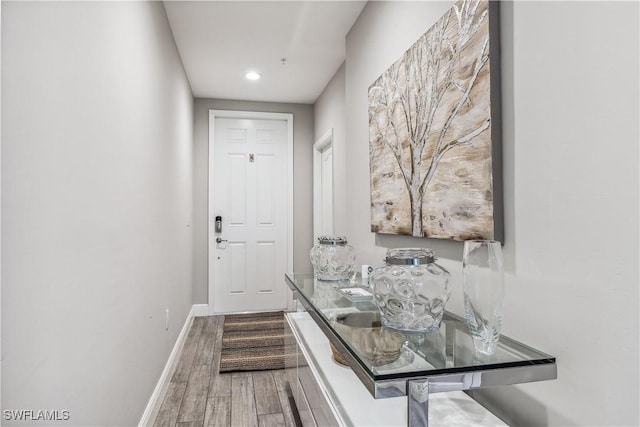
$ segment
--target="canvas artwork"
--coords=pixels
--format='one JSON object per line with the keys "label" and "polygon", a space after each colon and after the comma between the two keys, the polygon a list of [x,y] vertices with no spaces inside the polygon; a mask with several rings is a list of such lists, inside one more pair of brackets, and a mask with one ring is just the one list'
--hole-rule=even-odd
{"label": "canvas artwork", "polygon": [[369,119],[372,232],[458,240],[499,238],[501,227],[495,209],[497,194],[495,185],[498,178],[499,137],[497,83],[492,84],[490,66],[497,55],[490,51],[490,26],[497,26],[488,1],[459,1],[369,87]]}

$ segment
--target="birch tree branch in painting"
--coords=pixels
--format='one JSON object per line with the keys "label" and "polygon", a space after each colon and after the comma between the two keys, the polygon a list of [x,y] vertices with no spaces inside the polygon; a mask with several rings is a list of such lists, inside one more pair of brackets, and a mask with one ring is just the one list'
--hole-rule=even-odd
{"label": "birch tree branch in painting", "polygon": [[379,142],[393,154],[407,189],[411,208],[411,231],[413,236],[424,236],[423,223],[423,207],[426,191],[443,157],[451,150],[464,144],[472,143],[473,139],[490,128],[490,115],[474,121],[458,120],[462,111],[473,107],[472,92],[482,71],[489,59],[489,35],[486,29],[482,34],[481,48],[471,54],[476,55],[471,72],[460,69],[460,56],[463,50],[483,28],[488,12],[486,6],[478,14],[479,0],[461,2],[450,10],[406,52],[403,58],[391,66],[370,88],[370,128]]}

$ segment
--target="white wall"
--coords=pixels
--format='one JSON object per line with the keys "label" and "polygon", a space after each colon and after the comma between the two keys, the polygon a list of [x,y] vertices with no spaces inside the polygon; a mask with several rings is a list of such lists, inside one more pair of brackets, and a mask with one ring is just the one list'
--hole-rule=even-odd
{"label": "white wall", "polygon": [[193,243],[194,293],[194,303],[208,303],[208,266],[207,262],[208,252],[207,240],[208,226],[208,148],[209,109],[224,110],[292,113],[294,132],[294,186],[293,190],[294,204],[294,261],[294,271],[312,271],[309,259],[309,250],[313,246],[312,203],[313,194],[312,189],[313,110],[313,105],[243,101],[212,99],[196,99],[194,105],[194,239]]}
{"label": "white wall", "polygon": [[[137,425],[192,305],[191,227],[193,98],[169,29],[162,2],[10,2],[2,1],[2,255],[2,410],[69,410],[70,420],[63,425]],[[170,308],[170,328],[165,332],[165,309]]]}
{"label": "white wall", "polygon": [[[2,396],[1,388],[2,380],[1,372],[2,364],[2,332],[2,322],[1,324],[2,312],[1,308],[2,306],[1,298],[2,280],[2,265],[1,261],[2,255],[2,245],[0,244],[0,406],[1,408]],[[2,207],[1,196],[2,192],[1,179],[1,153],[2,149],[1,138],[0,139],[0,242],[2,241]],[[2,120],[1,115],[2,107],[0,102],[0,131],[2,128]],[[0,7],[0,30],[1,30],[2,10],[1,4]],[[1,55],[0,56],[0,80],[2,75]],[[2,90],[0,84],[0,101],[2,98]],[[2,36],[1,31],[0,32],[0,44],[1,46]]]}
{"label": "white wall", "polygon": [[[507,303],[504,333],[558,357],[558,380],[483,390],[474,394],[512,425],[639,425],[638,315],[639,203],[639,104],[639,6],[637,2],[501,2],[501,20],[504,190]],[[461,314],[461,243],[408,237],[377,235],[370,232],[367,87],[454,3],[450,2],[369,2],[347,37],[345,151],[343,181],[334,184],[346,188],[348,238],[357,250],[358,263],[379,265],[387,247],[426,246],[434,248],[442,263],[455,273],[453,295],[447,308]],[[341,123],[326,111],[316,107],[316,123],[337,127]],[[342,100],[328,88],[319,100],[330,105],[329,96]]]}

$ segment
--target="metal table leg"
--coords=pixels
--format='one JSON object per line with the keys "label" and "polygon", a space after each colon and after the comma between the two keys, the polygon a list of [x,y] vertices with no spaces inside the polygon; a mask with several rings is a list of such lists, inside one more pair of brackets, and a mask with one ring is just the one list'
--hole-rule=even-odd
{"label": "metal table leg", "polygon": [[429,383],[428,379],[419,379],[415,380],[407,380],[407,387],[408,411],[408,427],[427,427],[429,424]]}

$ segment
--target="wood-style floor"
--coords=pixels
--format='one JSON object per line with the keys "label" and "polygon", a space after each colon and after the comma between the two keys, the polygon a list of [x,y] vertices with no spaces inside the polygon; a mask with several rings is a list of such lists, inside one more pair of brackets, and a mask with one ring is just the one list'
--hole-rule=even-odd
{"label": "wood-style floor", "polygon": [[223,426],[296,427],[296,422],[288,399],[284,370],[244,372],[240,373],[218,373],[224,316],[195,317],[176,368],[162,402],[161,406],[154,422],[155,426],[172,426],[186,427]]}

